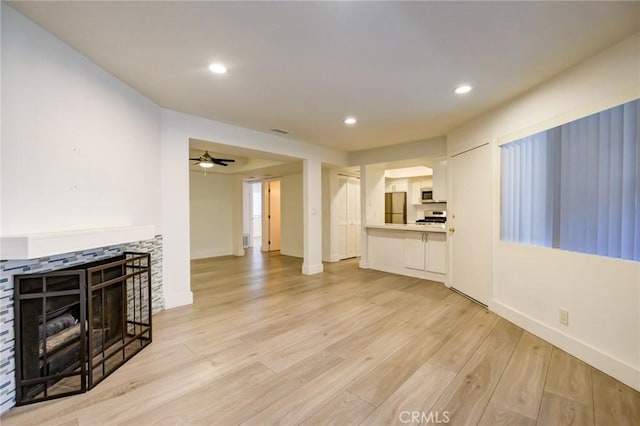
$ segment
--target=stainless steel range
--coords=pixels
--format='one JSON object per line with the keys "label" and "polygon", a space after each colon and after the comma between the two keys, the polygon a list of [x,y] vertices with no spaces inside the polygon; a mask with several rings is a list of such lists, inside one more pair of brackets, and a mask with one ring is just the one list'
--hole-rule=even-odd
{"label": "stainless steel range", "polygon": [[446,225],[447,218],[447,214],[446,210],[426,210],[424,219],[420,219],[416,220],[416,225],[421,225],[438,228],[445,229]]}

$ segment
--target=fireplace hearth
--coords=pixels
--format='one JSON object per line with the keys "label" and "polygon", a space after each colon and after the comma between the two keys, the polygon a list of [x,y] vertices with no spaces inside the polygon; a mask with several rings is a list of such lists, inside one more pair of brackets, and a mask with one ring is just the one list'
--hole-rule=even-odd
{"label": "fireplace hearth", "polygon": [[15,275],[14,280],[16,362],[16,406],[81,393],[91,389],[150,343],[152,339],[151,313],[151,259],[149,254],[125,252],[121,255],[60,270],[39,274]]}

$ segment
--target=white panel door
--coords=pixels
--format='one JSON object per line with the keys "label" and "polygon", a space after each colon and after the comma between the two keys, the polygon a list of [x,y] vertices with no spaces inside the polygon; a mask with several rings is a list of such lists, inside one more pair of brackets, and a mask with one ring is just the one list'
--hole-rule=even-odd
{"label": "white panel door", "polygon": [[360,253],[360,235],[361,231],[360,222],[360,183],[358,178],[349,178],[347,184],[347,219],[348,223],[347,242],[347,257],[357,257]]}
{"label": "white panel door", "polygon": [[348,178],[345,176],[338,176],[338,184],[335,202],[335,206],[337,213],[337,224],[338,250],[339,258],[344,259],[348,257],[348,235],[349,231],[348,226]]}
{"label": "white panel door", "polygon": [[271,181],[269,184],[269,188],[268,192],[269,196],[269,214],[268,218],[269,228],[269,251],[279,251],[281,247],[281,212],[280,189],[280,181]]}
{"label": "white panel door", "polygon": [[448,226],[455,230],[449,234],[451,244],[450,283],[452,287],[486,305],[491,298],[492,280],[492,246],[491,242],[492,232],[492,163],[490,146],[488,144],[452,157],[448,164],[451,168],[452,190]]}

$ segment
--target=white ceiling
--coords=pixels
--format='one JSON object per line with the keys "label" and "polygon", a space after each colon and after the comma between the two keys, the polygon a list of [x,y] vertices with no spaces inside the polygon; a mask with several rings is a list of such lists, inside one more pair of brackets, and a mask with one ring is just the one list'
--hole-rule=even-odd
{"label": "white ceiling", "polygon": [[[267,132],[274,128],[288,130],[291,138],[351,151],[438,136],[482,112],[500,104],[639,30],[639,2],[10,2],[13,7],[163,107]],[[222,77],[211,74],[206,67],[215,60],[225,63],[230,71]],[[464,98],[451,93],[455,85],[469,81],[476,89]],[[347,128],[342,121],[349,114],[360,120],[354,128]]]}

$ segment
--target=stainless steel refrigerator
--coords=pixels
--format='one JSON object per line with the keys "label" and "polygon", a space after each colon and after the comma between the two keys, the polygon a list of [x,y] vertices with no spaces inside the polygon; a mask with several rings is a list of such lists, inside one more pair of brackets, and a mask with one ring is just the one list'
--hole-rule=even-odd
{"label": "stainless steel refrigerator", "polygon": [[406,224],[407,222],[406,216],[407,206],[407,192],[390,192],[385,194],[385,223],[402,224]]}

